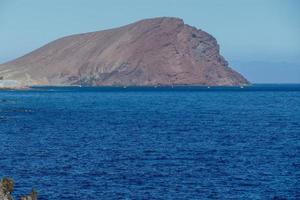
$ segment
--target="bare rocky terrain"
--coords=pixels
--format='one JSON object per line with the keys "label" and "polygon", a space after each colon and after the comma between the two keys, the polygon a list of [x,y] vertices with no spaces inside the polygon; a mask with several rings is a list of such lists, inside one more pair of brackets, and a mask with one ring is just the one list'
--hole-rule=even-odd
{"label": "bare rocky terrain", "polygon": [[248,81],[241,75],[230,68],[227,61],[220,55],[219,46],[215,38],[208,33],[186,24],[180,19],[163,17],[143,20],[118,28],[107,30],[67,36],[54,41],[24,56],[10,62],[0,65],[0,87],[5,85],[6,82],[10,83],[15,83],[18,87],[40,85],[73,85],[96,86],[109,86],[116,85],[129,86],[133,85],[138,86],[169,85],[229,85],[227,86],[248,84]]}

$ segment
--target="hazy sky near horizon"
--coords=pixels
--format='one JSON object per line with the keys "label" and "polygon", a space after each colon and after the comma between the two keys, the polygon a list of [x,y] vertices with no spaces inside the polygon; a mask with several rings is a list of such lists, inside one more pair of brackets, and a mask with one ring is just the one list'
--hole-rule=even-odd
{"label": "hazy sky near horizon", "polygon": [[[164,16],[172,16],[181,18],[187,23],[210,33],[217,39],[221,47],[221,52],[229,62],[249,62],[254,61],[300,63],[300,1],[296,0],[225,0],[142,0],[112,0],[106,1],[96,0],[0,0],[0,64],[25,54],[53,40],[66,35],[101,30],[124,25],[145,18]],[[284,76],[288,80],[289,72]],[[300,82],[300,68],[299,77]]]}

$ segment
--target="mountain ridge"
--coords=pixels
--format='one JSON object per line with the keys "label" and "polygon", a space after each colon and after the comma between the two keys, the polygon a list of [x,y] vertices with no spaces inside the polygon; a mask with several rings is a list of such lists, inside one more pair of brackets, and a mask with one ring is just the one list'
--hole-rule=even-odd
{"label": "mountain ridge", "polygon": [[27,54],[12,61],[0,65],[0,76],[4,80],[17,81],[19,85],[24,86],[47,85],[74,85],[103,86],[118,85],[127,86],[132,85],[136,86],[169,85],[242,85],[250,83],[244,77],[233,70],[228,66],[228,62],[219,54],[219,46],[215,38],[209,34],[192,26],[185,24],[183,20],[178,18],[161,17],[159,18],[145,19],[121,27],[100,31],[77,34],[63,37],[53,41]]}

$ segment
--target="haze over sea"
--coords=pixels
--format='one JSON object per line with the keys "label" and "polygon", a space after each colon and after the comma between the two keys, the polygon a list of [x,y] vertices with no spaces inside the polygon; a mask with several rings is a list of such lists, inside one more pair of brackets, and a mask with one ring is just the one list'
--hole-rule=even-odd
{"label": "haze over sea", "polygon": [[248,87],[214,87],[136,88],[132,87],[126,88],[105,87],[101,88],[77,88],[73,87],[53,88],[37,88],[19,91],[7,90],[0,90],[0,174],[8,176],[16,180],[15,193],[17,197],[30,191],[32,186],[36,188],[40,195],[40,199],[203,199],[300,199],[300,133],[300,84],[296,85],[255,85]]}

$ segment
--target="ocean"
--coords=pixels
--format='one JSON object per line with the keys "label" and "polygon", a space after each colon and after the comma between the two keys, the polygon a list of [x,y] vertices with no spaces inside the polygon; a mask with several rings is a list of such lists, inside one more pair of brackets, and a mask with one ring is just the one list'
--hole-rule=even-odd
{"label": "ocean", "polygon": [[242,88],[238,87],[160,87],[156,88],[146,87],[111,87],[89,88],[67,87],[39,87],[28,90],[0,90],[0,177],[7,176],[16,181],[14,196],[18,199],[21,194],[30,193],[32,186],[39,192],[39,199],[84,199],[88,200],[97,199],[251,199],[300,199],[300,85],[255,85]]}

